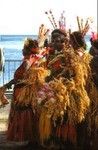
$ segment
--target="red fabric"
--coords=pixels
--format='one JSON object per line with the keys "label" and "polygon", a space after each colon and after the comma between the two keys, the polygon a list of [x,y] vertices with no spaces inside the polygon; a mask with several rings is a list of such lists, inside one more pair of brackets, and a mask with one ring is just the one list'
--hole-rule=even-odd
{"label": "red fabric", "polygon": [[15,80],[23,79],[23,74],[25,73],[26,69],[25,65],[26,67],[25,63],[26,65],[26,61],[24,61],[15,72],[14,77]]}
{"label": "red fabric", "polygon": [[74,144],[76,144],[77,140],[77,135],[76,130],[74,126],[68,123],[66,124],[64,124],[57,127],[56,132],[56,137],[63,139],[65,141],[69,140],[71,142]]}
{"label": "red fabric", "polygon": [[11,109],[10,115],[8,128],[7,135],[7,140],[10,141],[20,141],[18,142],[25,141],[33,141],[34,139],[34,134],[33,127],[34,119],[33,121],[34,116],[33,115],[32,110],[28,109],[29,110],[18,111]]}
{"label": "red fabric", "polygon": [[52,64],[52,67],[57,70],[61,68],[61,60],[57,60],[57,61],[53,63],[55,64]]}
{"label": "red fabric", "polygon": [[98,39],[98,34],[94,32],[93,31],[91,37],[93,41]]}
{"label": "red fabric", "polygon": [[53,47],[48,47],[49,55],[54,54],[55,51]]}
{"label": "red fabric", "polygon": [[[36,121],[35,115],[34,114],[31,108],[29,107],[25,109],[20,109],[22,108],[16,109],[14,109],[13,106],[12,106],[10,112],[8,124],[7,139],[9,141],[20,141],[18,142],[26,141],[30,141],[34,142],[36,139],[35,137],[37,136]],[[14,77],[16,80],[24,78],[23,77],[23,75],[26,70],[24,66],[25,61],[24,63],[23,61],[23,63],[16,71]],[[12,105],[13,105],[14,101],[15,102],[18,92],[21,90],[22,86],[15,86],[13,96]]]}

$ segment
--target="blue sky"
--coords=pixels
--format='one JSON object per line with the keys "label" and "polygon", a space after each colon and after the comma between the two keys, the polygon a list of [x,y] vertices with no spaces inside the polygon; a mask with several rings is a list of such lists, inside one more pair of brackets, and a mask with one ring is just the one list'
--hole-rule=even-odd
{"label": "blue sky", "polygon": [[60,16],[60,12],[61,14],[64,9],[65,13],[67,22],[67,26],[68,28],[70,27],[75,28],[77,27],[76,18],[77,15],[84,18],[85,19],[88,17],[92,17],[94,21],[91,28],[94,30],[98,29],[97,28],[97,0],[0,0],[0,34],[36,34],[38,33],[38,29],[40,25],[42,23],[46,25],[46,27],[51,29],[52,27],[47,17],[44,12],[49,10],[51,9],[52,10],[54,15],[57,22],[57,24]]}

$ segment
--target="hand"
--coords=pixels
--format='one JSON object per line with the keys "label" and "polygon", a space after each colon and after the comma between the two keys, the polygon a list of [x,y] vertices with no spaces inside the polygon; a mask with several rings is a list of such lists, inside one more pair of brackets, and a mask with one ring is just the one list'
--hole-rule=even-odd
{"label": "hand", "polygon": [[48,38],[49,30],[50,29],[46,29],[43,23],[39,28],[38,39],[38,43],[39,47],[43,47],[44,45],[45,40]]}

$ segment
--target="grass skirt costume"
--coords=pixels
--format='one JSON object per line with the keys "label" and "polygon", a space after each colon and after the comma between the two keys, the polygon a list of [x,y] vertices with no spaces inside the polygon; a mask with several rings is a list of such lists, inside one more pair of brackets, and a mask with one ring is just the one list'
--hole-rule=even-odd
{"label": "grass skirt costume", "polygon": [[[69,146],[73,146],[70,148],[75,148],[79,146],[86,141],[80,140],[83,138],[87,140],[87,128],[92,130],[92,126],[88,117],[93,112],[92,110],[91,104],[94,99],[94,93],[93,82],[91,78],[91,73],[89,65],[89,61],[92,59],[85,53],[82,57],[82,62],[78,55],[76,55],[73,49],[69,49],[65,47],[63,56],[57,57],[59,59],[63,58],[65,62],[65,68],[63,65],[63,71],[58,75],[57,79],[52,80],[48,84],[44,82],[48,74],[47,70],[41,67],[37,68],[31,67],[25,74],[23,79],[24,66],[23,64],[18,68],[15,74],[15,79],[19,80],[22,79],[23,81],[15,86],[14,91],[12,104],[9,119],[9,123],[7,135],[8,140],[12,141],[30,141],[37,142],[42,145],[47,147],[51,146],[57,148],[69,148]],[[81,129],[83,132],[85,133],[81,133]],[[53,63],[55,62],[53,59]]]}
{"label": "grass skirt costume", "polygon": [[[52,99],[53,95],[53,92],[47,83],[45,83],[45,79],[50,73],[50,72],[42,67],[33,67],[31,66],[28,71],[27,70],[25,74],[24,72],[24,78],[23,78],[14,90],[14,98],[12,104],[9,120],[9,123],[7,136],[8,140],[12,141],[31,141],[31,142],[40,144],[39,139],[39,118],[42,107],[46,101]],[[21,72],[21,66],[17,72],[19,71],[18,75],[20,74],[21,76],[23,73]],[[19,77],[18,79],[20,79]],[[16,74],[15,75],[16,77]]]}
{"label": "grass skirt costume", "polygon": [[[65,59],[65,66],[63,70],[58,76],[59,78],[49,82],[49,84],[55,94],[54,101],[47,101],[43,106],[40,116],[39,120],[39,124],[40,140],[42,144],[46,144],[47,142],[50,146],[50,142],[52,146],[60,148],[64,148],[64,147],[68,148],[68,146],[72,145],[71,149],[72,148],[75,148],[81,145],[79,144],[78,140],[82,141],[81,140],[81,137],[79,140],[79,135],[81,136],[80,130],[84,128],[85,126],[86,117],[89,111],[90,105],[90,99],[86,89],[87,87],[87,82],[91,77],[89,73],[90,69],[89,65],[90,57],[86,54],[82,57],[83,61],[81,61],[80,56],[76,55],[73,49],[69,47],[68,49],[68,47],[64,49],[64,54],[63,59]],[[58,57],[57,56],[57,60],[63,57],[62,56]],[[51,64],[54,63],[54,59],[51,63]],[[84,136],[86,137],[86,133],[84,133],[85,135]],[[89,60],[87,61],[85,63],[85,60]],[[55,57],[55,60],[56,62],[56,58]]]}
{"label": "grass skirt costume", "polygon": [[[23,84],[18,84],[16,85],[15,85],[14,89],[13,98],[12,100],[10,113],[8,123],[7,140],[10,141],[17,141],[22,142],[27,141],[31,141],[35,142],[36,138],[35,139],[36,135],[36,128],[34,128],[36,120],[35,122],[34,112],[33,111],[30,103],[27,103],[27,105],[21,105],[21,103],[17,103],[18,98],[17,98],[19,94],[25,85]],[[23,80],[25,72],[27,72],[27,70],[25,68],[25,62],[26,64],[25,60],[21,65],[16,71],[14,77],[14,78],[16,81],[21,80]],[[27,100],[25,96],[24,101],[26,101]],[[27,98],[29,99],[29,94]]]}

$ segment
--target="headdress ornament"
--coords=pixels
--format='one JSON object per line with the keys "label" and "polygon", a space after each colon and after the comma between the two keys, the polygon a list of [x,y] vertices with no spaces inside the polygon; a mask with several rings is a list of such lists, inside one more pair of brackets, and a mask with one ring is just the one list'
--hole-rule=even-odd
{"label": "headdress ornament", "polygon": [[83,18],[80,18],[78,15],[77,17],[77,22],[79,30],[82,34],[83,38],[84,37],[90,28],[90,23],[94,23],[93,22],[92,18],[88,17],[85,22],[85,24]]}
{"label": "headdress ornament", "polygon": [[94,32],[93,33],[92,31],[91,36],[92,41],[97,40],[98,38],[98,33]]}

